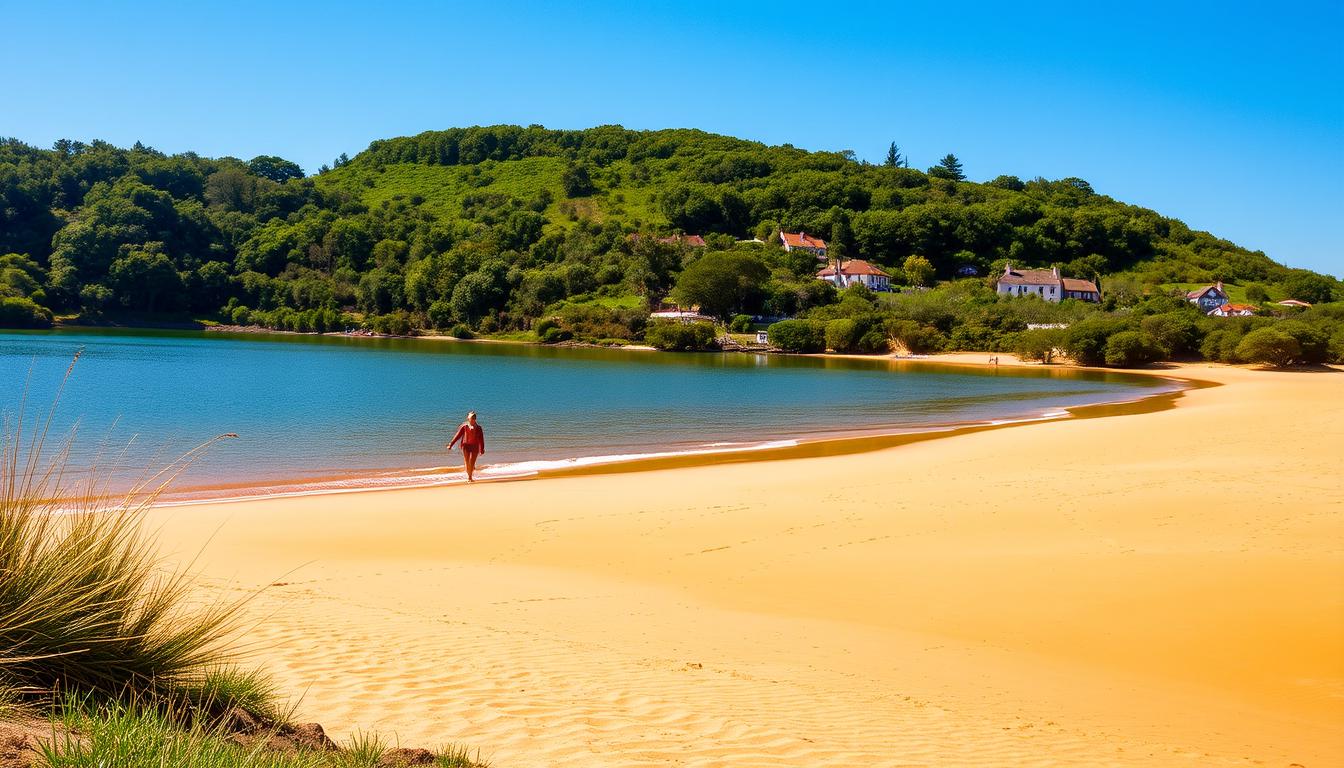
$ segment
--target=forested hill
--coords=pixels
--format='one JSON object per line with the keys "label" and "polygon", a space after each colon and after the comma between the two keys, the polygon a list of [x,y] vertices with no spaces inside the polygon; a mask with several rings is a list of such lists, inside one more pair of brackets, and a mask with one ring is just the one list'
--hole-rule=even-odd
{"label": "forested hill", "polygon": [[[1172,284],[1224,280],[1328,302],[1339,282],[1298,270],[1149,210],[1100,195],[1083,179],[965,181],[953,156],[926,172],[908,167],[895,146],[884,164],[859,163],[850,152],[811,152],[688,130],[634,131],[612,125],[577,131],[499,126],[444,130],[382,141],[311,176],[287,160],[263,155],[248,161],[65,141],[43,150],[12,139],[0,142],[0,296],[6,297],[2,322],[42,321],[42,306],[59,315],[186,314],[314,331],[361,321],[382,329],[469,327],[493,332],[528,328],[559,306],[590,305],[637,312],[665,296],[699,251],[657,242],[670,233],[704,234],[712,251],[753,251],[767,269],[750,289],[752,310],[787,315],[836,299],[816,290],[815,262],[777,251],[778,230],[803,231],[832,241],[832,252],[886,266],[901,283],[906,257],[923,255],[944,280],[967,266],[990,275],[1007,259],[1020,266],[1061,265],[1065,273],[1143,292]],[[767,245],[734,243],[756,236]]]}

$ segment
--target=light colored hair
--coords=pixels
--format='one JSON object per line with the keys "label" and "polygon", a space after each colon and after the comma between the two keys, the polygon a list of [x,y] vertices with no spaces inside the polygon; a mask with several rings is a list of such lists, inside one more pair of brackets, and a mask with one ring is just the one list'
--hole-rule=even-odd
{"label": "light colored hair", "polygon": [[474,411],[469,411],[467,415],[468,418],[476,417],[477,413]]}

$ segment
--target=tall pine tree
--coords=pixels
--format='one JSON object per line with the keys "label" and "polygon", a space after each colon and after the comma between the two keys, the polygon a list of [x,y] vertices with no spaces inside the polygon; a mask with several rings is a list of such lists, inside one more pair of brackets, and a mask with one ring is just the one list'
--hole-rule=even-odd
{"label": "tall pine tree", "polygon": [[962,169],[962,164],[954,154],[949,153],[940,160],[938,164],[930,168],[928,172],[931,176],[959,181],[964,181],[966,177]]}

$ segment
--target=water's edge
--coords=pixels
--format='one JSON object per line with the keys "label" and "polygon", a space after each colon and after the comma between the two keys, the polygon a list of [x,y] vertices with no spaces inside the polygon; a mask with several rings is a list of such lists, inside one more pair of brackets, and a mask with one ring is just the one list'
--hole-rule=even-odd
{"label": "water's edge", "polygon": [[[1222,386],[1216,382],[1154,373],[1136,373],[1168,382],[1172,387],[1126,399],[1061,408],[1037,414],[985,422],[951,423],[895,432],[882,432],[733,444],[718,444],[690,450],[604,456],[591,456],[478,467],[478,482],[502,482],[651,471],[715,465],[857,454],[967,434],[1051,422],[1153,413],[1171,409],[1187,391]],[[317,495],[406,490],[468,485],[460,467],[449,466],[310,479],[262,485],[235,484],[197,487],[167,494],[154,506],[184,506]],[[948,363],[949,367],[966,364]]]}

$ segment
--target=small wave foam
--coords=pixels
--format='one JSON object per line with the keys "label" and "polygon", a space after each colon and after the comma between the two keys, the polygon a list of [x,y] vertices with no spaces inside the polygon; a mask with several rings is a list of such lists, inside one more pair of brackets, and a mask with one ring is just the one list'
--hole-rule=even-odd
{"label": "small wave foam", "polygon": [[[158,506],[175,506],[228,502],[248,499],[279,498],[334,493],[349,493],[376,490],[421,488],[463,484],[467,481],[465,472],[460,466],[416,468],[370,476],[304,481],[247,492],[216,495],[206,492],[193,493],[191,498],[162,502]],[[478,480],[492,480],[516,479],[538,475],[544,472],[673,457],[730,453],[792,447],[798,445],[798,441],[790,439],[751,443],[713,443],[690,449],[634,453],[610,454],[543,460],[520,461],[481,466],[476,473]]]}

